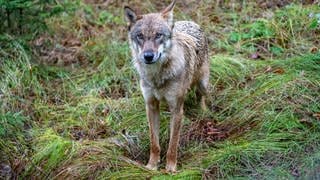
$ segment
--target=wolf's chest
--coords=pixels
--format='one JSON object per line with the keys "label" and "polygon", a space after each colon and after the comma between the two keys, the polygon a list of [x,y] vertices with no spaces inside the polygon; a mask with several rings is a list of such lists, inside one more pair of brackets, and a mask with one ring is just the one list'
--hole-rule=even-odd
{"label": "wolf's chest", "polygon": [[167,92],[163,89],[153,89],[152,92],[153,96],[157,99],[159,100],[163,100],[165,97],[165,92]]}

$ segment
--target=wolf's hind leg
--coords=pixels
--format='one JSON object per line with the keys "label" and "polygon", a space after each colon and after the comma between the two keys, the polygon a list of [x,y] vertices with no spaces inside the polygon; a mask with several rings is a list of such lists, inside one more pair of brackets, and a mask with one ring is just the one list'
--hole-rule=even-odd
{"label": "wolf's hind leg", "polygon": [[205,99],[207,95],[208,91],[209,75],[208,73],[205,73],[200,79],[197,85],[197,89],[196,94],[197,92],[197,97],[199,97],[201,109],[203,110],[207,110],[207,105],[206,107]]}

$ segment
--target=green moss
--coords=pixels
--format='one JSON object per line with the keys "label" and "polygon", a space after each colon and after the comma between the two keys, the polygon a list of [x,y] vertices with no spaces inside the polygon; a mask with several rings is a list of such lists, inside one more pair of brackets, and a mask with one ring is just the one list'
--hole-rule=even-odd
{"label": "green moss", "polygon": [[[38,134],[35,140],[35,144],[34,149],[35,153],[32,157],[26,169],[25,176],[33,176],[33,174],[37,174],[37,176],[42,177],[46,177],[50,175],[56,169],[72,158],[77,148],[77,143],[65,139],[59,136],[51,129],[47,129],[43,134]],[[42,170],[39,172],[39,168]]]}

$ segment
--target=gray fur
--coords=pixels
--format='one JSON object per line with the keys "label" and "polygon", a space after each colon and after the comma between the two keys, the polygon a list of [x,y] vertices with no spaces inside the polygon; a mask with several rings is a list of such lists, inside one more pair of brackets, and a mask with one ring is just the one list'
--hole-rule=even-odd
{"label": "gray fur", "polygon": [[[134,64],[140,76],[140,85],[146,104],[147,117],[149,122],[151,143],[150,148],[150,158],[147,167],[149,169],[155,170],[160,159],[159,130],[159,104],[161,100],[165,100],[169,106],[172,115],[170,122],[170,139],[167,154],[166,170],[169,172],[175,172],[177,163],[177,150],[179,142],[179,136],[183,112],[183,103],[188,91],[192,86],[196,86],[198,93],[201,97],[201,107],[205,109],[205,97],[209,80],[209,71],[208,48],[206,37],[200,26],[191,21],[179,21],[173,24],[173,8],[175,4],[175,0],[166,9],[159,13],[155,13],[138,16],[129,8],[126,9],[127,18],[129,22],[129,31],[128,35]],[[146,61],[143,54],[151,51],[155,54],[151,64]],[[131,17],[137,17],[136,19]]]}

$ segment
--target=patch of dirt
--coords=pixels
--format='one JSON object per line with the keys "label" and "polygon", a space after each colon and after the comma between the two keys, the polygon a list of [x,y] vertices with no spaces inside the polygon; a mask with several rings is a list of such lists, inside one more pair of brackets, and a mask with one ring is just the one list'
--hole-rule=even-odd
{"label": "patch of dirt", "polygon": [[38,56],[42,63],[51,65],[66,66],[73,64],[85,64],[88,60],[84,53],[82,49],[82,42],[78,39],[74,37],[65,37],[64,39],[60,40],[55,40],[59,38],[56,38],[45,34],[41,36],[40,36],[32,42],[33,47],[35,47],[33,51],[36,56]]}
{"label": "patch of dirt", "polygon": [[211,143],[215,141],[220,141],[226,139],[229,135],[229,128],[224,126],[218,125],[216,121],[208,119],[203,119],[205,120],[196,121],[192,122],[189,126],[182,128],[187,131],[181,134],[181,142],[182,146],[186,144],[191,141],[204,142]]}
{"label": "patch of dirt", "polygon": [[181,133],[181,141],[180,139],[181,146],[185,146],[185,145],[189,144],[189,142],[195,141],[201,143],[208,143],[210,144],[219,141],[226,140],[224,139],[236,138],[251,130],[253,128],[257,126],[258,122],[250,120],[244,125],[240,125],[235,122],[218,123],[217,121],[210,119],[203,119],[201,120],[195,120],[189,125],[187,127],[183,127],[184,132]]}
{"label": "patch of dirt", "polygon": [[[270,1],[258,0],[260,1],[256,1],[258,2],[258,6],[261,8],[266,9],[270,9],[281,8],[294,2],[296,2],[297,1],[289,0],[268,0]],[[318,2],[317,0],[300,0],[299,2],[303,4],[303,5],[307,5],[319,3]]]}
{"label": "patch of dirt", "polygon": [[99,4],[108,3],[112,0],[84,0],[85,3],[90,4]]}
{"label": "patch of dirt", "polygon": [[[123,79],[114,79],[109,83],[107,88],[100,89],[99,93],[100,97],[105,98],[111,98],[116,100],[122,98],[124,98],[130,96],[130,91],[135,90],[136,90],[135,87],[129,87],[127,81]],[[135,81],[133,78],[131,81]],[[130,89],[129,91],[129,88],[133,88],[135,89]]]}
{"label": "patch of dirt", "polygon": [[266,1],[260,0],[258,1],[258,5],[260,8],[269,9],[280,8],[285,6],[293,2],[292,0],[272,0]]}
{"label": "patch of dirt", "polygon": [[106,98],[111,98],[116,100],[122,98],[126,97],[128,93],[126,89],[121,85],[113,85],[108,87],[109,88],[108,90],[106,89],[100,91],[99,93],[101,97]]}
{"label": "patch of dirt", "polygon": [[[89,127],[75,126],[68,128],[68,130],[70,133],[71,138],[75,140],[82,140],[86,139],[91,140],[104,139],[114,135],[114,132],[109,128],[101,121],[102,122],[95,122],[91,121],[93,122],[88,124]],[[63,131],[62,129],[61,131]]]}

